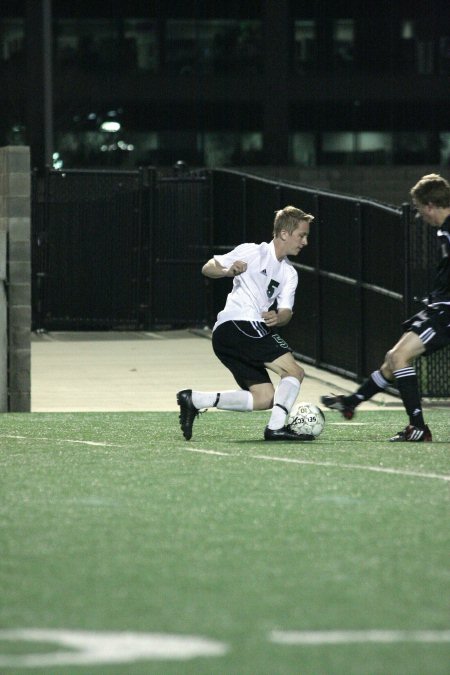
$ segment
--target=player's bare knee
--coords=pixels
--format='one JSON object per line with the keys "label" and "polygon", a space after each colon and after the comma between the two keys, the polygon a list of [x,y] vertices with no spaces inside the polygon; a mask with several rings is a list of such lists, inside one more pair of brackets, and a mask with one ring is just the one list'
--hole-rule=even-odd
{"label": "player's bare knee", "polygon": [[394,376],[393,377],[393,372],[386,359],[385,360],[380,368],[380,371],[383,377],[389,382],[393,380]]}
{"label": "player's bare knee", "polygon": [[262,404],[264,406],[260,409],[265,410],[272,409],[274,401],[274,396],[265,398]]}
{"label": "player's bare knee", "polygon": [[386,355],[386,362],[391,372],[393,373],[397,370],[406,366],[410,361],[407,354],[403,350],[392,348]]}
{"label": "player's bare knee", "polygon": [[289,374],[299,380],[301,384],[304,378],[305,374],[305,373],[304,369],[297,363],[295,363],[295,367],[293,371],[293,372]]}
{"label": "player's bare knee", "polygon": [[395,361],[394,350],[392,349],[386,353],[384,361],[387,366],[391,371],[395,370]]}
{"label": "player's bare knee", "polygon": [[257,396],[253,395],[253,410],[267,410],[272,408],[274,399],[273,395],[261,394]]}
{"label": "player's bare knee", "polygon": [[274,388],[270,383],[265,385],[259,385],[254,387],[250,387],[250,391],[253,397],[253,410],[267,410],[273,408],[274,392]]}

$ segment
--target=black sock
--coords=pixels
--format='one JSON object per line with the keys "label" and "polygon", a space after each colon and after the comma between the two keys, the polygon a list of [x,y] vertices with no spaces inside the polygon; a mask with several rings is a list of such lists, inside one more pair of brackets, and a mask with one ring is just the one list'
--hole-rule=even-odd
{"label": "black sock", "polygon": [[379,370],[373,372],[369,378],[365,381],[362,384],[355,393],[345,398],[346,402],[347,403],[355,407],[364,401],[368,400],[381,391],[383,391],[390,384],[384,377]]}
{"label": "black sock", "polygon": [[421,428],[425,427],[419,390],[417,375],[414,368],[407,367],[394,371],[394,374],[401,397],[411,425]]}

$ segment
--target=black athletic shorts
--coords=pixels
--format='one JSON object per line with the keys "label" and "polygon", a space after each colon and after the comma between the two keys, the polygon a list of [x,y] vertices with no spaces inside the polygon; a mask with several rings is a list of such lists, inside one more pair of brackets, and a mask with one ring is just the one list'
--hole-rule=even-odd
{"label": "black athletic shorts", "polygon": [[410,331],[418,335],[425,347],[425,356],[441,349],[450,344],[450,311],[443,309],[427,307],[403,323],[403,325],[406,332]]}
{"label": "black athletic shorts", "polygon": [[228,321],[218,326],[213,332],[212,339],[213,348],[216,355],[225,366],[230,370],[239,386],[246,391],[251,385],[271,382],[269,375],[263,363],[272,362],[281,356],[292,351],[288,345],[277,333],[273,333],[263,322],[237,321]]}

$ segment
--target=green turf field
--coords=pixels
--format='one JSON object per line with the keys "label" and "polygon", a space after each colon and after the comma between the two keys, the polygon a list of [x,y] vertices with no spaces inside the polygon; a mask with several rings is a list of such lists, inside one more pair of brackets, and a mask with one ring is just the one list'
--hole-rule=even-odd
{"label": "green turf field", "polygon": [[391,444],[385,440],[406,424],[403,411],[360,412],[352,423],[341,423],[340,415],[329,413],[323,435],[313,443],[268,443],[261,440],[268,413],[241,414],[208,412],[196,421],[191,442],[182,440],[176,413],[3,414],[0,433],[1,459],[1,535],[0,672],[5,673],[98,674],[295,675],[429,675],[450,673],[449,556],[450,410],[431,409],[425,413],[435,439],[432,444]]}

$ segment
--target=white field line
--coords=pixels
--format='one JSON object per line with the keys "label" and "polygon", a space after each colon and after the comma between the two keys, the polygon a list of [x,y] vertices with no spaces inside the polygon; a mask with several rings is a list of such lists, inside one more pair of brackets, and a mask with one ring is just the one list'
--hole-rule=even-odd
{"label": "white field line", "polygon": [[[93,446],[110,447],[118,447],[117,444],[111,444],[104,442],[83,441],[81,440],[62,439],[57,442],[62,442],[75,443],[89,445]],[[47,440],[52,440],[50,439],[44,439]]]}
{"label": "white field line", "polygon": [[[409,476],[417,478],[433,479],[437,479],[450,482],[450,475],[417,472],[386,467],[378,467],[366,465],[342,464],[334,462],[323,462],[312,460],[305,460],[293,458],[281,457],[262,455],[250,455],[249,458],[265,461],[274,461],[304,465],[321,466],[342,469],[346,469],[367,471],[405,476]],[[189,447],[191,448],[182,448],[183,450],[202,454],[235,457],[239,457],[231,453],[221,452],[212,450]]]}
{"label": "white field line", "polygon": [[437,479],[450,482],[450,475],[430,473],[425,473],[405,470],[385,467],[378,467],[367,465],[345,464],[341,464],[334,462],[322,462],[311,460],[305,460],[292,458],[260,455],[252,455],[252,458],[267,461],[274,461],[304,465],[308,465],[328,467],[343,469],[359,470],[375,472],[430,479]]}
{"label": "white field line", "polygon": [[[385,467],[378,467],[363,465],[345,464],[341,464],[333,462],[320,462],[312,460],[305,460],[292,458],[260,455],[251,455],[250,458],[266,461],[274,461],[304,465],[308,465],[367,471],[429,479],[436,479],[450,482],[450,475],[417,472]],[[72,443],[103,447],[120,447],[120,445],[103,442],[85,441],[80,440],[40,438],[39,440],[48,441],[52,441],[60,443]],[[224,456],[232,457],[233,455],[229,453],[190,447],[192,448],[183,448],[185,451],[209,455]],[[30,437],[16,435],[1,435],[0,438],[21,439],[26,439]]]}
{"label": "white field line", "polygon": [[47,673],[56,672],[55,667],[72,665],[84,667],[88,665],[96,666],[100,664],[128,663],[145,660],[187,660],[200,657],[221,657],[228,651],[228,645],[224,643],[199,636],[155,633],[107,632],[82,631],[50,629],[13,629],[0,631],[0,641],[20,641],[42,643],[54,643],[60,647],[59,651],[44,652],[44,646],[38,653],[13,654],[0,654],[0,667],[40,668],[45,666]]}
{"label": "white field line", "polygon": [[211,450],[201,449],[189,447],[183,448],[183,449],[189,452],[193,452],[198,453],[210,455],[227,456],[232,456],[231,453],[222,452]]}
{"label": "white field line", "polygon": [[327,426],[333,425],[334,426],[341,426],[345,425],[354,426],[364,426],[368,425],[368,423],[358,422],[349,421],[343,422],[345,421],[335,422],[330,422],[326,421]]}
{"label": "white field line", "polygon": [[58,439],[42,437],[37,438],[31,438],[26,436],[16,435],[5,435],[1,434],[0,438],[17,439],[22,439],[46,441],[53,441],[57,443],[74,443],[94,446],[109,447],[120,447],[116,444],[111,444],[103,442],[98,442],[78,440],[68,439]]}
{"label": "white field line", "polygon": [[415,630],[411,631],[397,630],[363,630],[349,631],[341,630],[319,631],[286,631],[274,630],[269,635],[269,640],[276,643],[288,645],[307,645],[312,646],[316,645],[362,643],[389,643],[408,642],[435,643],[450,642],[450,630]]}

